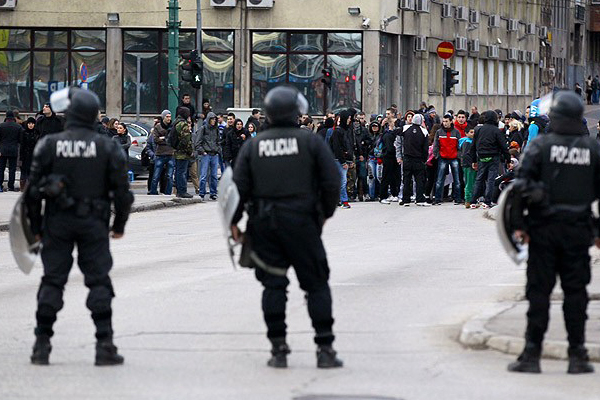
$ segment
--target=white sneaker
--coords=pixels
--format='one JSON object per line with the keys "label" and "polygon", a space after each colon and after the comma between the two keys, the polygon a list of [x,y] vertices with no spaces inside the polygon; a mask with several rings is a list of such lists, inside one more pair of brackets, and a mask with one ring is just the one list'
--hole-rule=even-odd
{"label": "white sneaker", "polygon": [[391,202],[398,202],[399,200],[399,198],[397,197],[392,197]]}
{"label": "white sneaker", "polygon": [[392,203],[389,200],[385,199],[381,200],[380,201],[381,204],[385,204],[388,205]]}
{"label": "white sneaker", "polygon": [[416,203],[417,206],[426,207],[430,207],[431,205],[430,203],[424,202],[419,202],[421,203]]}

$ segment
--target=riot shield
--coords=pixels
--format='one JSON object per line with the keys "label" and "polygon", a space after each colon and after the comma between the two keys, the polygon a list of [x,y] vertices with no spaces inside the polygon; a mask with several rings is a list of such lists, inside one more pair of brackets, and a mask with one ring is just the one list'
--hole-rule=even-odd
{"label": "riot shield", "polygon": [[233,170],[230,166],[224,172],[221,177],[218,188],[219,197],[218,200],[221,218],[225,236],[227,240],[228,249],[231,260],[235,269],[234,252],[234,248],[240,244],[233,240],[231,229],[232,222],[240,201],[240,196],[236,185],[233,179]]}
{"label": "riot shield", "polygon": [[41,247],[41,243],[37,241],[31,230],[27,214],[26,206],[22,195],[18,200],[14,207],[9,225],[9,239],[12,253],[20,270],[26,274],[30,273],[34,265]]}
{"label": "riot shield", "polygon": [[515,196],[519,195],[513,189],[513,185],[510,185],[503,190],[498,201],[498,211],[496,220],[497,230],[501,244],[511,259],[518,265],[522,263],[528,259],[528,246],[516,239],[514,233],[515,229],[512,223],[511,215],[512,207],[512,202]]}

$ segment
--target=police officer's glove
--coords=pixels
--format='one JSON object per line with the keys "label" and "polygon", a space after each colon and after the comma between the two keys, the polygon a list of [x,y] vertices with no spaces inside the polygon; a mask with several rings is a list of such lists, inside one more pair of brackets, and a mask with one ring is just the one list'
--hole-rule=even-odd
{"label": "police officer's glove", "polygon": [[233,240],[237,243],[243,243],[244,241],[244,237],[243,232],[241,232],[237,225],[232,225],[231,228],[232,236]]}

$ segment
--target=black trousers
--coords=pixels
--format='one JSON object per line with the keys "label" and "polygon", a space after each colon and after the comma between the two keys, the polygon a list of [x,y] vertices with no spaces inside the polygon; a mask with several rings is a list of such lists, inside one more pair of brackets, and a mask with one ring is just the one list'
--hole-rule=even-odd
{"label": "black trousers", "polygon": [[527,314],[527,320],[526,340],[541,346],[548,325],[549,317],[550,297],[556,282],[556,274],[560,276],[562,289],[564,293],[563,310],[565,324],[568,335],[568,340],[571,347],[583,345],[585,341],[585,323],[587,316],[588,295],[586,288],[591,279],[590,262],[588,251],[592,236],[590,226],[583,224],[552,223],[530,230],[529,257],[527,271],[527,277],[526,296],[530,304]]}
{"label": "black trousers", "polygon": [[89,291],[86,304],[91,313],[92,318],[96,326],[96,338],[101,339],[112,336],[112,312],[111,303],[114,293],[109,273],[113,263],[109,248],[109,230],[107,221],[91,216],[81,218],[76,216],[71,212],[59,212],[45,217],[42,239],[43,246],[41,256],[44,267],[44,272],[39,289],[37,298],[38,302],[36,335],[44,334],[52,336],[54,332],[52,328],[58,312],[63,308],[63,294],[73,262],[73,251],[76,244],[78,251],[78,265],[84,276],[84,282]]}
{"label": "black trousers", "polygon": [[405,203],[409,203],[413,192],[413,176],[416,184],[416,202],[418,203],[425,202],[424,190],[425,178],[425,171],[426,167],[424,162],[415,158],[405,157],[403,161],[404,183],[403,196],[402,201]]}
{"label": "black trousers", "polygon": [[14,186],[16,174],[17,164],[17,157],[0,156],[0,188],[4,181],[4,172],[6,168],[7,164],[9,169],[8,190],[14,190]]}
{"label": "black trousers", "polygon": [[397,197],[399,192],[400,180],[400,169],[396,159],[389,159],[383,158],[383,174],[381,182],[380,191],[380,199],[388,199],[388,187],[390,192],[393,197]]}
{"label": "black trousers", "polygon": [[429,198],[433,198],[433,192],[435,187],[435,183],[437,178],[437,173],[438,161],[434,158],[432,162],[432,166],[426,166],[426,174],[425,195]]}
{"label": "black trousers", "polygon": [[[292,264],[302,289],[306,292],[308,311],[315,333],[314,343],[321,345],[328,345],[334,342],[331,292],[328,284],[329,270],[325,251],[320,237],[321,229],[316,219],[311,215],[277,209],[275,208],[259,216],[252,216],[248,226],[248,232],[252,240],[254,251],[263,262],[273,267],[286,269]],[[256,267],[256,277],[263,285],[262,308],[267,329],[267,337],[270,339],[286,337],[287,326],[285,321],[286,315],[287,289],[290,282],[287,277],[274,275]]]}

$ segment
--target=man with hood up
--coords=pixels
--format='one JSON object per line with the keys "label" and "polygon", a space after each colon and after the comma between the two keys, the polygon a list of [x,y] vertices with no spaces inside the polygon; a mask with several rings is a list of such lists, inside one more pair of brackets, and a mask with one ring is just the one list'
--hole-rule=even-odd
{"label": "man with hood up", "polygon": [[489,208],[492,204],[492,199],[495,179],[498,175],[500,162],[508,163],[510,160],[510,156],[505,136],[498,127],[498,116],[495,111],[488,110],[483,113],[484,123],[482,126],[476,128],[470,153],[472,161],[474,160],[473,167],[477,172],[474,191],[471,200],[471,208],[479,208],[477,201],[485,189],[483,208]]}
{"label": "man with hood up", "polygon": [[200,182],[199,195],[203,200],[206,193],[206,184],[209,167],[210,169],[210,180],[209,184],[210,194],[210,200],[217,200],[217,186],[218,182],[217,171],[219,163],[219,156],[221,149],[219,131],[217,124],[217,116],[212,112],[208,112],[207,117],[207,123],[199,129],[194,140],[194,147],[198,153],[200,169]]}

